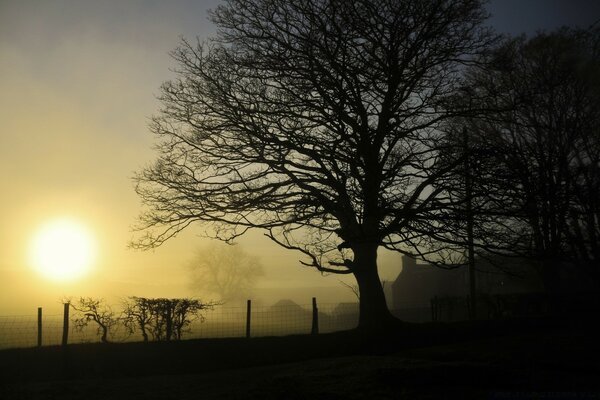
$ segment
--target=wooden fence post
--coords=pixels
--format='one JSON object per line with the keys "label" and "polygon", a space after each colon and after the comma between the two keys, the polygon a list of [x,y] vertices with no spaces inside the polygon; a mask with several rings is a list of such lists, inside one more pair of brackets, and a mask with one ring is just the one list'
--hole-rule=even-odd
{"label": "wooden fence post", "polygon": [[246,338],[250,338],[251,332],[251,300],[247,300],[247,307],[246,326]]}
{"label": "wooden fence post", "polygon": [[69,321],[69,313],[70,303],[65,303],[64,306],[64,312],[63,327],[62,346],[66,346],[68,342]]}
{"label": "wooden fence post", "polygon": [[311,334],[316,336],[319,332],[318,310],[317,306],[317,302],[315,297],[313,297],[312,300],[312,325]]}
{"label": "wooden fence post", "polygon": [[40,347],[42,346],[42,307],[38,307],[37,322],[37,329],[38,327],[37,334],[37,346]]}

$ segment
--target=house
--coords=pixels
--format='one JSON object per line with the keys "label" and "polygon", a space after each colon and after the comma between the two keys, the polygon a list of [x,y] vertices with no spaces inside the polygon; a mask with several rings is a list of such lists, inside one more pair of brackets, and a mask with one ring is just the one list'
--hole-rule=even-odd
{"label": "house", "polygon": [[468,282],[461,268],[451,269],[443,269],[432,266],[429,264],[418,264],[414,258],[407,256],[402,256],[402,269],[396,280],[391,283],[392,301],[392,309],[398,309],[418,307],[429,305],[430,299],[436,296],[461,296],[467,294]]}
{"label": "house", "polygon": [[[395,281],[391,283],[392,303],[390,308],[397,310],[418,307],[427,307],[433,297],[463,297],[469,295],[470,281],[468,266],[461,266],[450,269],[439,268],[428,264],[418,263],[413,257],[403,256],[402,261],[402,270]],[[522,293],[539,292],[542,288],[539,278],[534,269],[523,260],[513,259],[497,259],[493,263],[478,258],[476,262],[476,290],[478,294],[495,295]]]}

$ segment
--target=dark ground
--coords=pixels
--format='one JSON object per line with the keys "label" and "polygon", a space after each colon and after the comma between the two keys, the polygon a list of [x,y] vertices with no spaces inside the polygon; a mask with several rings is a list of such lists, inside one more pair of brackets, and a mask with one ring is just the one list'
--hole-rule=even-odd
{"label": "dark ground", "polygon": [[203,339],[170,343],[96,344],[68,346],[66,351],[59,347],[0,350],[0,399],[353,399],[584,399],[600,399],[600,331],[594,324],[571,320],[538,319],[465,323],[404,325],[385,335],[374,336],[356,331],[322,335],[243,339]]}

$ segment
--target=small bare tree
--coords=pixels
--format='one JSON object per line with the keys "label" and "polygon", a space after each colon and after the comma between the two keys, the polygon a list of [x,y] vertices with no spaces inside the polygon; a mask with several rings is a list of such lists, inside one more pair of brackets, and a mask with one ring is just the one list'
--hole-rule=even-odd
{"label": "small bare tree", "polygon": [[75,329],[81,331],[91,323],[95,324],[97,327],[97,332],[101,337],[101,343],[109,343],[108,337],[109,331],[119,322],[115,312],[105,303],[104,299],[89,297],[81,297],[75,302],[71,301],[71,299],[67,299],[66,303],[69,303],[71,308],[78,312],[73,319]]}
{"label": "small bare tree", "polygon": [[126,327],[130,334],[132,334],[138,329],[139,329],[143,338],[144,342],[148,342],[149,338],[148,334],[152,326],[152,319],[153,315],[150,307],[151,299],[133,296],[124,302],[123,312],[122,317],[124,326]]}
{"label": "small bare tree", "polygon": [[213,302],[204,303],[199,300],[182,298],[177,299],[130,297],[124,306],[123,321],[124,325],[128,328],[130,333],[140,330],[145,342],[149,340],[148,334],[152,335],[153,340],[161,341],[180,340],[182,336],[188,329],[190,324],[196,320],[204,321],[204,315],[200,312],[211,309],[221,303]]}
{"label": "small bare tree", "polygon": [[214,304],[204,304],[197,300],[191,299],[175,299],[176,302],[173,308],[171,316],[172,322],[172,335],[176,340],[180,340],[183,333],[187,331],[190,324],[195,320],[200,320],[202,323],[206,317],[200,311],[213,308]]}

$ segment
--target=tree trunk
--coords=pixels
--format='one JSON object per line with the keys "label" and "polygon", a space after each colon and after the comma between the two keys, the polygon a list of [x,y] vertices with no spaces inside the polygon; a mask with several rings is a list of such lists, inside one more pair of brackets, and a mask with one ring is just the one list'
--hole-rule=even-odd
{"label": "tree trunk", "polygon": [[146,342],[150,341],[144,325],[142,325],[140,326],[141,330],[141,333],[143,337],[143,341]]}
{"label": "tree trunk", "polygon": [[545,256],[542,262],[542,279],[545,290],[548,295],[553,296],[558,294],[561,290],[560,267],[560,263],[555,255],[552,254],[548,256]]}
{"label": "tree trunk", "polygon": [[173,333],[172,326],[171,306],[167,304],[167,308],[168,312],[166,314],[166,332],[165,339],[166,341],[170,341]]}
{"label": "tree trunk", "polygon": [[98,322],[101,327],[102,331],[101,342],[104,343],[108,343],[108,338],[107,340],[108,332],[108,327],[105,325]]}
{"label": "tree trunk", "polygon": [[360,296],[359,303],[359,322],[358,326],[360,329],[375,330],[384,330],[399,320],[391,315],[387,306],[382,286],[379,277],[377,267],[377,244],[366,243],[353,246],[354,258],[354,275],[357,281]]}

